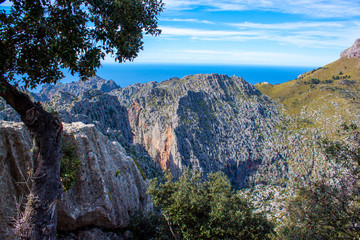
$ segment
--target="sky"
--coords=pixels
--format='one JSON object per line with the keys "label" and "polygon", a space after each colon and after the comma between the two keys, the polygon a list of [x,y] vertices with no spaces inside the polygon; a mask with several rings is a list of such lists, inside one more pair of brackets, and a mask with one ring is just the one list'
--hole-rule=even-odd
{"label": "sky", "polygon": [[352,45],[356,39],[360,37],[360,0],[331,0],[327,1],[321,0],[165,0],[165,10],[159,17],[159,26],[163,33],[158,37],[145,37],[144,51],[140,53],[137,62],[191,63],[204,64],[264,65],[295,66],[322,66],[338,59],[341,52]]}
{"label": "sky", "polygon": [[[341,52],[352,45],[355,40],[360,37],[360,0],[219,0],[164,0],[165,9],[158,18],[159,28],[163,30],[159,37],[144,36],[144,50],[140,52],[134,63],[154,63],[195,64],[258,65],[297,66],[322,66],[338,59]],[[113,59],[107,57],[104,63],[114,63]],[[0,5],[6,6],[10,3],[6,2]]]}

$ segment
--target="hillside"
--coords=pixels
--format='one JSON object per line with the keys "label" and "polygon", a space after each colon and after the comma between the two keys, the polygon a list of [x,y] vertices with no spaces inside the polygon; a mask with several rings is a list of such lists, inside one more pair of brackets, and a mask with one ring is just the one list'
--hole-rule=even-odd
{"label": "hillside", "polygon": [[254,86],[259,90],[285,106],[285,113],[293,117],[300,117],[304,119],[308,119],[311,124],[316,127],[335,127],[344,122],[356,122],[359,120],[360,106],[360,58],[353,58],[343,57],[338,60],[325,66],[300,75],[297,79],[281,84],[274,85],[261,83]]}
{"label": "hillside", "polygon": [[360,48],[358,39],[352,47],[342,52],[340,59],[323,67],[301,74],[297,79],[281,84],[273,85],[266,83],[255,84],[255,87],[264,94],[272,98],[283,106],[284,119],[279,126],[281,130],[276,133],[282,136],[274,139],[285,139],[288,153],[286,161],[287,167],[287,177],[284,187],[278,184],[258,185],[253,189],[244,190],[258,208],[266,212],[272,218],[277,220],[280,226],[286,224],[284,212],[286,202],[296,195],[295,189],[322,178],[333,181],[337,176],[328,177],[327,173],[340,169],[338,165],[327,161],[321,143],[326,139],[344,142],[345,138],[339,131],[344,123],[351,123],[360,124],[360,57]]}

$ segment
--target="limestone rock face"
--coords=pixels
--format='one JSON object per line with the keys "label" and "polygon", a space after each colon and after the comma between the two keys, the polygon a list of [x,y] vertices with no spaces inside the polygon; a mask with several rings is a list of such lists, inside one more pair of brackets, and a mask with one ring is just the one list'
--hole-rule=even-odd
{"label": "limestone rock face", "polygon": [[77,155],[82,165],[80,171],[79,178],[73,187],[63,195],[63,202],[59,205],[58,218],[58,229],[67,231],[90,226],[94,226],[107,229],[125,228],[129,220],[131,212],[137,210],[146,210],[149,206],[149,200],[146,194],[147,186],[139,170],[133,160],[126,155],[125,151],[118,142],[111,142],[92,125],[86,125],[82,123],[73,123],[71,124],[63,124],[66,134],[63,139],[76,147]]}
{"label": "limestone rock face", "polygon": [[124,88],[118,88],[107,93],[97,90],[87,90],[76,95],[62,91],[57,91],[50,101],[42,104],[50,111],[54,111],[64,122],[76,122],[93,123],[101,132],[112,140],[118,140],[135,159],[147,177],[152,177],[159,173],[158,168],[170,170],[175,176],[180,176],[185,167],[197,169],[206,173],[222,170],[230,177],[233,186],[240,188],[253,184],[252,177],[260,171],[262,175],[267,175],[269,167],[279,166],[271,172],[280,173],[287,166],[271,164],[285,158],[284,150],[273,144],[273,134],[276,126],[282,117],[278,110],[280,106],[261,93],[253,86],[240,77],[214,74],[208,75],[199,74],[185,77],[181,79],[175,78],[160,83],[152,82],[145,84],[137,84]]}
{"label": "limestone rock face", "polygon": [[122,104],[119,101],[117,97],[103,92],[99,90],[86,90],[77,96],[67,92],[57,91],[48,102],[41,102],[47,111],[55,113],[60,118],[62,122],[70,123],[73,122],[82,122],[88,124],[94,124],[96,128],[111,140],[120,142],[127,152],[137,163],[147,177],[156,177],[161,171],[151,159],[146,150],[139,144],[133,144],[133,132],[129,120],[127,108]]}
{"label": "limestone rock face", "polygon": [[14,235],[11,229],[8,225],[8,223],[13,222],[13,219],[17,219],[17,205],[25,202],[29,186],[28,175],[32,168],[32,140],[30,135],[22,123],[0,121],[0,217],[0,239],[13,239]]}
{"label": "limestone rock face", "polygon": [[175,175],[179,176],[185,167],[196,168],[206,173],[208,172],[222,170],[230,177],[233,185],[240,188],[248,185],[250,176],[255,173],[263,162],[277,160],[278,154],[270,155],[264,150],[265,142],[270,138],[275,126],[279,120],[278,106],[270,99],[261,93],[240,77],[213,74],[188,76],[181,79],[174,78],[161,83],[136,84],[125,88],[112,91],[108,94],[117,96],[120,102],[128,107],[130,124],[134,134],[134,142],[143,145],[149,154],[163,170],[168,169]]}
{"label": "limestone rock face", "polygon": [[21,120],[20,116],[10,105],[6,104],[5,100],[2,98],[0,98],[0,120],[11,121],[20,122]]}
{"label": "limestone rock face", "polygon": [[[78,178],[73,187],[63,194],[62,200],[58,205],[58,230],[67,231],[75,231],[79,229],[93,228],[104,229],[122,229],[126,227],[129,221],[131,213],[138,210],[148,210],[151,206],[146,191],[146,183],[137,166],[131,158],[127,156],[122,146],[117,142],[112,142],[95,128],[94,125],[86,125],[82,123],[76,123],[68,124],[64,123],[64,141],[73,146],[81,163],[78,173]],[[0,197],[1,202],[0,207],[2,219],[16,218],[16,202],[20,202],[21,197],[26,197],[28,192],[27,187],[29,183],[29,172],[31,175],[32,151],[32,141],[28,132],[22,123],[0,121],[0,188],[1,192]],[[6,236],[7,229],[1,229],[2,237]]]}
{"label": "limestone rock face", "polygon": [[343,51],[340,56],[342,58],[360,58],[360,38],[358,39],[357,39],[351,47]]}
{"label": "limestone rock face", "polygon": [[67,92],[59,91],[50,99],[52,100],[43,104],[50,111],[55,111],[58,116],[60,117],[61,121],[69,123],[74,122],[82,122],[87,124],[92,123],[104,134],[108,136],[113,140],[117,140],[124,144],[129,144],[133,142],[132,139],[133,137],[127,114],[128,114],[127,109],[121,105],[116,97],[106,94],[98,90],[92,90],[83,92],[76,96]]}

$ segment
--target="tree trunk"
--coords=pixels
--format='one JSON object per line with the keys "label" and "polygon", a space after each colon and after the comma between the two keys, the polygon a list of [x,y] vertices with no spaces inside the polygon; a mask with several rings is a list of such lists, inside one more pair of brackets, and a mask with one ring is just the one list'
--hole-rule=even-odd
{"label": "tree trunk", "polygon": [[4,90],[0,92],[0,96],[20,114],[21,118],[31,133],[33,138],[33,147],[34,153],[33,164],[34,168],[31,172],[31,187],[24,213],[16,225],[15,232],[20,239],[56,239],[56,229],[57,223],[56,204],[62,193],[62,189],[60,181],[61,143],[62,124],[58,118],[47,112],[43,109],[39,103],[33,103],[27,95],[18,91],[17,89],[2,79],[1,85],[5,86]]}

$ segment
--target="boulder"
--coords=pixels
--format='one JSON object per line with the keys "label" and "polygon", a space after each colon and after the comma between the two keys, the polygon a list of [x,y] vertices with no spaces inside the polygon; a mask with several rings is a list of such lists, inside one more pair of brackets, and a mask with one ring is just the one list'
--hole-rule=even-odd
{"label": "boulder", "polygon": [[146,193],[147,188],[145,180],[133,160],[127,156],[125,151],[121,145],[117,142],[112,142],[95,128],[92,124],[86,125],[80,122],[69,124],[64,124],[64,140],[76,147],[76,153],[81,163],[78,179],[70,190],[63,195],[63,199],[58,209],[58,230],[70,231],[89,226],[95,226],[99,228],[112,229],[125,228],[129,221],[132,212],[139,210],[148,210],[150,205],[148,197]]}

